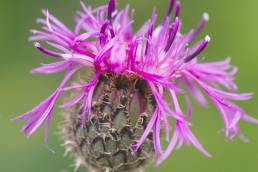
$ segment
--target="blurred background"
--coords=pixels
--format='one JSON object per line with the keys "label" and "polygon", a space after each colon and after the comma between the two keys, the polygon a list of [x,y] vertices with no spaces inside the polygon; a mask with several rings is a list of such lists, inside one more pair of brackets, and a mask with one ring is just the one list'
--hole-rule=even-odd
{"label": "blurred background", "polygon": [[[50,94],[56,87],[61,79],[61,75],[46,76],[40,75],[35,76],[29,74],[30,69],[37,66],[41,62],[48,62],[47,58],[38,52],[27,40],[30,28],[39,28],[35,23],[35,19],[41,16],[41,8],[47,8],[55,15],[71,27],[73,23],[72,18],[76,9],[80,9],[79,0],[0,0],[0,137],[0,172],[73,172],[72,159],[68,157],[63,157],[64,149],[59,145],[63,144],[58,137],[56,124],[60,121],[60,113],[56,110],[50,132],[49,145],[55,151],[55,155],[48,151],[44,145],[42,129],[28,140],[20,131],[23,122],[13,123],[10,119],[30,109]],[[241,91],[249,91],[257,93],[250,102],[243,102],[239,104],[246,109],[248,113],[258,118],[258,49],[258,0],[236,0],[181,0],[183,7],[181,17],[183,21],[183,30],[186,31],[198,24],[203,12],[208,12],[211,20],[201,36],[210,35],[212,40],[209,46],[203,55],[210,60],[223,59],[228,56],[233,57],[233,64],[238,66],[240,71],[236,77],[237,82]],[[202,109],[196,106],[194,109],[193,130],[206,149],[214,156],[210,158],[206,158],[193,147],[186,146],[176,151],[159,167],[148,167],[147,172],[153,172],[157,171],[164,172],[170,171],[181,172],[207,172],[232,172],[254,172],[258,170],[258,126],[241,122],[241,128],[251,142],[247,144],[237,139],[233,142],[226,143],[224,135],[218,132],[223,125],[220,115],[212,106],[208,109]],[[136,10],[136,19],[135,28],[139,27],[151,14],[152,8],[156,5],[161,20],[166,11],[169,0],[119,0],[119,8],[129,2]],[[82,0],[87,4],[94,6],[107,2],[99,0]],[[78,172],[86,172],[85,168],[81,168]]]}

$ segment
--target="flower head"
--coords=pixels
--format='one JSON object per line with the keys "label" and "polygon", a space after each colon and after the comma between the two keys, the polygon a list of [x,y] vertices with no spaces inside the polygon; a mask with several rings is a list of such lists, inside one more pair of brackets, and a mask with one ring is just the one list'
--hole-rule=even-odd
{"label": "flower head", "polygon": [[[202,30],[209,18],[205,12],[197,27],[184,34],[181,31],[182,23],[179,17],[181,8],[180,3],[170,0],[169,8],[162,22],[157,24],[157,14],[155,9],[150,18],[137,32],[133,32],[132,26],[133,21],[130,17],[132,13],[128,5],[121,10],[116,10],[116,0],[110,0],[108,4],[94,9],[81,3],[82,11],[77,12],[75,18],[76,25],[72,31],[46,10],[42,11],[46,19],[38,19],[37,22],[42,25],[42,30],[32,30],[33,35],[30,40],[36,42],[35,47],[43,53],[56,59],[57,62],[42,65],[31,72],[36,73],[52,74],[61,72],[65,73],[64,79],[52,95],[30,111],[16,118],[15,120],[28,120],[21,130],[30,137],[44,123],[46,127],[46,141],[53,110],[57,100],[63,93],[74,91],[75,97],[61,105],[60,108],[69,108],[78,105],[82,105],[80,114],[83,127],[87,127],[85,122],[91,118],[94,101],[94,96],[103,75],[109,75],[135,77],[145,81],[154,99],[154,109],[142,134],[131,147],[136,151],[145,143],[150,134],[153,135],[153,145],[158,165],[167,158],[176,147],[180,147],[184,144],[192,144],[206,156],[210,156],[191,131],[191,124],[189,120],[192,116],[191,100],[187,96],[192,96],[200,105],[206,107],[208,103],[202,92],[207,95],[217,108],[225,124],[224,130],[227,139],[237,136],[244,137],[239,128],[239,123],[241,119],[258,125],[258,121],[250,116],[242,109],[232,102],[251,99],[252,93],[237,93],[237,87],[234,81],[234,76],[237,71],[236,67],[230,65],[230,59],[216,62],[206,62],[197,58],[211,41],[209,36],[193,44],[195,38]],[[86,69],[92,69],[94,73],[90,80],[74,84],[70,80],[75,74]],[[177,96],[184,96],[188,109],[187,114],[182,110]],[[169,145],[165,148],[161,146],[161,138],[163,129]],[[38,42],[44,42],[44,46]],[[172,16],[173,8],[175,12]],[[172,125],[171,120],[175,121]]]}

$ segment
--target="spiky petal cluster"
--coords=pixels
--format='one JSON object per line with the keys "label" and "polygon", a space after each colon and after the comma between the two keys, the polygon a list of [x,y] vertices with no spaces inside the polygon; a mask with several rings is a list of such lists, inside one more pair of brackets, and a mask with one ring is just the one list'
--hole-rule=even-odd
{"label": "spiky petal cluster", "polygon": [[[165,160],[174,149],[184,144],[192,144],[207,156],[211,156],[202,146],[192,132],[189,120],[192,116],[191,103],[185,94],[187,92],[203,106],[207,106],[203,91],[210,98],[220,113],[225,123],[224,130],[228,139],[239,135],[243,138],[238,124],[241,119],[258,124],[257,120],[246,114],[244,110],[233,103],[233,101],[247,100],[251,98],[251,94],[247,93],[240,94],[236,93],[237,87],[234,81],[234,75],[238,69],[230,65],[230,60],[215,62],[198,61],[196,57],[205,49],[210,40],[209,36],[191,46],[193,40],[204,27],[208,19],[208,15],[204,14],[199,26],[185,34],[180,32],[182,24],[179,18],[180,10],[180,3],[171,0],[167,14],[161,24],[156,24],[157,15],[154,9],[151,17],[137,32],[133,33],[132,28],[133,20],[129,17],[131,13],[128,5],[120,11],[115,9],[115,0],[110,0],[108,4],[94,9],[81,4],[83,11],[78,11],[75,17],[76,25],[72,31],[47,11],[43,10],[46,19],[37,19],[42,26],[42,30],[32,30],[33,35],[29,40],[34,41],[43,41],[48,45],[43,47],[40,43],[36,42],[35,47],[42,52],[57,59],[56,63],[44,64],[38,68],[32,70],[33,73],[39,73],[50,74],[62,72],[66,72],[64,79],[52,95],[30,111],[14,120],[22,120],[26,118],[27,122],[21,130],[30,137],[44,122],[46,129],[46,139],[54,107],[59,96],[68,91],[80,92],[75,98],[59,107],[68,108],[83,100],[83,106],[82,119],[84,120],[91,115],[91,104],[95,87],[101,74],[113,72],[119,74],[134,74],[146,80],[150,87],[157,103],[156,109],[143,134],[136,144],[131,146],[136,149],[142,145],[151,131],[154,136],[153,140],[158,164]],[[96,72],[90,81],[76,85],[68,85],[69,81],[73,75],[81,70],[91,68]],[[188,113],[183,113],[178,100],[178,95],[185,96],[188,107]],[[165,131],[168,144],[166,148],[161,147],[161,130]],[[175,5],[175,11],[174,18],[170,16]],[[170,96],[170,100],[165,99],[165,93]],[[170,123],[171,119],[175,121],[174,126]],[[185,91],[179,87],[183,83]]]}

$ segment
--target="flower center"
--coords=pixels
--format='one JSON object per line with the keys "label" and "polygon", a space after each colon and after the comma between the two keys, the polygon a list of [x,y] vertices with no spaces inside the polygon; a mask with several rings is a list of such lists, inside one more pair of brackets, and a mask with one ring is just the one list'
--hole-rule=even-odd
{"label": "flower center", "polygon": [[89,121],[85,121],[85,127],[83,128],[81,124],[81,114],[82,103],[73,108],[63,113],[65,120],[66,121],[62,127],[62,136],[67,144],[67,150],[71,150],[80,163],[90,167],[98,172],[107,171],[113,171],[111,172],[134,170],[141,168],[149,161],[153,161],[154,152],[153,147],[152,132],[148,137],[143,145],[135,152],[131,146],[137,142],[143,133],[154,110],[156,105],[154,98],[145,80],[142,79],[134,75],[119,75],[111,73],[113,74],[106,74],[101,76],[95,90],[92,103],[92,113]]}

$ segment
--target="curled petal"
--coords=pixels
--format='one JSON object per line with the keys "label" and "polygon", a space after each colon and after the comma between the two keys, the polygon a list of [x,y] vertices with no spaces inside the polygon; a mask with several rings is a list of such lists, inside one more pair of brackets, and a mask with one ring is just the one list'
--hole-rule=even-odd
{"label": "curled petal", "polygon": [[[48,121],[51,118],[54,107],[59,96],[62,91],[62,89],[65,85],[70,79],[73,75],[73,74],[79,70],[79,68],[74,68],[67,73],[62,82],[55,92],[49,97],[37,106],[30,111],[14,119],[14,121],[18,121],[20,120],[27,119],[27,123],[23,126],[22,131],[29,137],[31,137],[40,126],[45,122],[46,122],[47,127],[48,129],[48,124],[50,123],[45,121]],[[47,140],[47,137],[45,137],[45,140]]]}
{"label": "curled petal", "polygon": [[63,61],[54,63],[46,64],[42,64],[42,66],[37,68],[33,69],[31,72],[35,74],[35,73],[39,73],[50,74],[55,73],[62,72],[66,70],[71,68],[73,63],[70,61]]}

